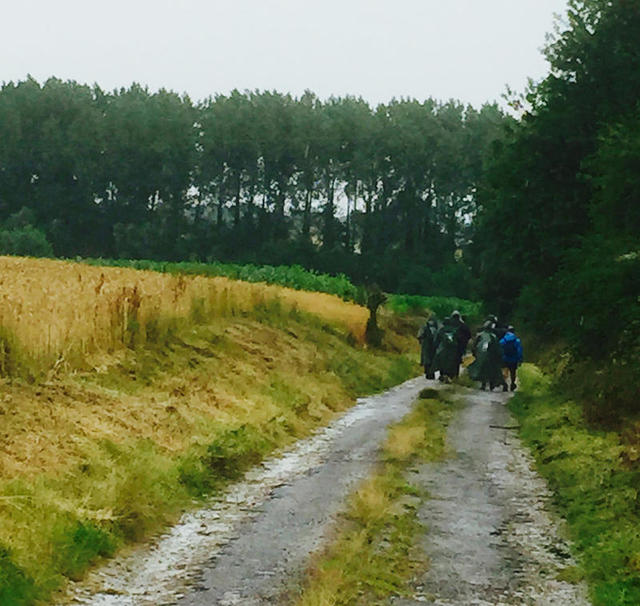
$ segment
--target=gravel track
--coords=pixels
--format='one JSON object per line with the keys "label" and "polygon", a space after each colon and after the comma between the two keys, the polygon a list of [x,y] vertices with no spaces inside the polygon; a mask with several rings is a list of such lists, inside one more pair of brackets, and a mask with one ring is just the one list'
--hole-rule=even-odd
{"label": "gravel track", "polygon": [[558,581],[558,574],[568,566],[574,565],[567,542],[562,538],[562,524],[553,513],[547,484],[533,470],[533,460],[517,438],[517,424],[505,406],[510,394],[485,392],[459,388],[456,393],[463,407],[449,426],[448,441],[451,454],[443,463],[422,465],[412,481],[425,487],[432,497],[423,503],[418,516],[429,530],[421,540],[431,562],[429,572],[415,583],[415,594],[412,599],[391,600],[397,606],[408,606],[428,604],[440,606],[466,605],[483,606],[581,606],[589,604],[586,587]]}
{"label": "gravel track", "polygon": [[97,606],[223,605],[238,604],[246,605],[275,603],[306,564],[309,554],[319,546],[334,517],[357,482],[369,475],[388,425],[399,420],[408,413],[419,392],[427,384],[424,379],[417,377],[380,395],[364,398],[330,425],[247,473],[242,482],[232,486],[223,498],[196,512],[185,514],[177,525],[151,543],[112,560],[90,573],[85,581],[72,585],[63,603]]}
{"label": "gravel track", "polygon": [[[85,581],[72,585],[63,603],[97,606],[219,606],[279,604],[287,591],[294,589],[311,553],[321,546],[346,498],[358,482],[370,474],[388,425],[406,416],[422,387],[440,385],[418,377],[377,396],[364,399],[327,427],[247,473],[243,481],[231,487],[224,496],[198,511],[186,514],[176,526],[152,542],[116,558],[90,573]],[[450,457],[443,462],[418,466],[410,481],[425,487],[432,497],[424,501],[418,514],[428,530],[420,540],[431,561],[429,572],[415,582],[412,598],[389,598],[389,605],[410,606],[417,604],[497,606],[544,605],[587,606],[586,587],[557,581],[558,572],[573,563],[550,506],[547,485],[532,470],[532,460],[510,428],[516,425],[505,405],[510,394],[483,392],[455,387],[462,408],[453,419],[448,434]]]}

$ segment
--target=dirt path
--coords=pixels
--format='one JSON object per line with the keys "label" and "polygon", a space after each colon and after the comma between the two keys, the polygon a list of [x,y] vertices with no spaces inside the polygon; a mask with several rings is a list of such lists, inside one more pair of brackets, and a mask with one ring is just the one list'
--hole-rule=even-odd
{"label": "dirt path", "polygon": [[379,395],[364,399],[328,427],[276,458],[269,460],[246,475],[244,481],[232,487],[223,499],[200,511],[185,515],[179,524],[152,544],[115,559],[90,574],[87,580],[71,588],[65,603],[98,606],[156,606],[173,604],[190,605],[274,604],[304,566],[310,553],[319,546],[336,513],[358,481],[368,476],[377,457],[377,450],[386,433],[387,426],[406,415],[426,381],[418,377]]}
{"label": "dirt path", "polygon": [[573,606],[588,604],[585,586],[558,581],[558,572],[573,564],[567,543],[560,536],[557,519],[550,513],[549,502],[550,496],[545,483],[532,469],[533,461],[521,445],[513,428],[517,425],[505,405],[509,394],[482,392],[459,388],[458,394],[463,406],[449,428],[448,437],[451,456],[443,463],[422,465],[413,481],[425,487],[432,497],[423,503],[419,516],[429,531],[423,537],[423,546],[431,561],[430,571],[416,583],[414,599],[393,600],[396,606],[431,604],[441,606],[458,605],[506,606],[535,605]]}
{"label": "dirt path", "polygon": [[[144,546],[94,571],[86,581],[72,588],[65,603],[99,606],[188,606],[277,604],[283,593],[295,583],[311,552],[318,548],[351,489],[369,473],[388,425],[403,418],[427,381],[419,377],[380,395],[364,399],[330,426],[247,474],[244,480],[208,508],[184,516],[179,524],[149,546]],[[504,405],[508,395],[456,388],[463,406],[449,429],[450,458],[443,463],[421,466],[412,480],[425,486],[433,498],[425,500],[419,514],[429,530],[422,539],[432,564],[427,576],[417,581],[412,599],[390,599],[390,605],[403,606],[427,603],[441,605],[586,605],[585,589],[556,580],[558,572],[572,562],[549,511],[547,486],[531,470],[531,460],[520,445],[513,430],[492,428],[516,425]]]}

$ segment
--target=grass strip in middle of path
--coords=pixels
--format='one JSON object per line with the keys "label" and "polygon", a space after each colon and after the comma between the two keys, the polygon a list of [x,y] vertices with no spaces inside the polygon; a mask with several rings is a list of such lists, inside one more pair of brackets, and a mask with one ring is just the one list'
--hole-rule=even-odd
{"label": "grass strip in middle of path", "polygon": [[409,470],[414,463],[440,460],[446,455],[446,428],[456,406],[446,400],[446,392],[428,389],[423,391],[413,410],[400,422],[390,428],[382,450],[381,460],[372,476],[365,480],[349,498],[346,509],[330,544],[313,559],[306,576],[301,593],[292,602],[298,606],[370,605],[386,603],[388,596],[408,594],[410,580],[427,567],[428,562],[416,543],[422,529],[418,516],[419,505],[426,495],[408,481]]}

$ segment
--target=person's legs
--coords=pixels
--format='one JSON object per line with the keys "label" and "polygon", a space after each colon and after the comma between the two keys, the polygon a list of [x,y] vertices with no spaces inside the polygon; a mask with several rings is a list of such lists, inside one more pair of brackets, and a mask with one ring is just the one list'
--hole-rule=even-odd
{"label": "person's legs", "polygon": [[517,387],[516,378],[517,364],[513,364],[509,366],[511,391],[514,391]]}

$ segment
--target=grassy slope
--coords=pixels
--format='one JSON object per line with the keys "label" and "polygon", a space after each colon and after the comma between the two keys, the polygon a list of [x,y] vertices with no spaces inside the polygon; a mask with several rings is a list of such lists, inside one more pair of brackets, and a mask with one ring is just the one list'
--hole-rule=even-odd
{"label": "grassy slope", "polygon": [[[0,604],[28,604],[36,597],[47,597],[68,578],[78,578],[99,557],[108,556],[126,542],[140,540],[176,518],[182,510],[222,486],[271,451],[306,434],[352,403],[357,395],[381,390],[416,374],[415,362],[401,355],[354,348],[343,327],[295,309],[274,306],[236,317],[219,318],[201,325],[185,326],[162,342],[93,357],[94,367],[60,375],[35,386],[18,380],[3,382],[0,407],[5,441],[0,456]],[[389,333],[390,349],[414,350],[413,340]]]}
{"label": "grassy slope", "polygon": [[349,499],[346,510],[330,544],[318,554],[308,570],[301,594],[292,600],[297,606],[326,606],[387,604],[390,596],[406,594],[410,578],[428,565],[415,543],[422,529],[417,517],[417,508],[423,495],[407,481],[408,468],[416,461],[436,460],[446,455],[446,428],[453,411],[451,404],[435,399],[422,399],[417,402],[413,411],[399,423],[390,428],[378,468],[373,475],[362,483]]}
{"label": "grassy slope", "polygon": [[567,521],[580,566],[577,573],[584,576],[589,583],[595,606],[640,605],[640,474],[637,463],[640,458],[640,444],[624,439],[616,432],[594,429],[585,422],[582,407],[555,393],[548,378],[532,365],[526,365],[520,370],[521,388],[511,402],[511,408],[522,425],[521,436],[534,453],[539,471],[548,481],[555,495],[560,511]]}

